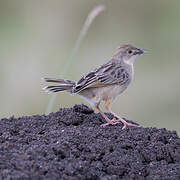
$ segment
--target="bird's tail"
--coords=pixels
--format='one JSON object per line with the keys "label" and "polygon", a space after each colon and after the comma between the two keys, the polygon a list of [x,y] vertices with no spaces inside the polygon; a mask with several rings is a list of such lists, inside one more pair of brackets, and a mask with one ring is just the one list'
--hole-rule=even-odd
{"label": "bird's tail", "polygon": [[42,89],[49,93],[55,93],[61,91],[65,91],[73,93],[72,92],[73,87],[75,84],[75,82],[70,80],[57,79],[51,78],[43,78],[43,80],[45,80],[47,82],[57,83],[60,85],[52,86],[47,86]]}

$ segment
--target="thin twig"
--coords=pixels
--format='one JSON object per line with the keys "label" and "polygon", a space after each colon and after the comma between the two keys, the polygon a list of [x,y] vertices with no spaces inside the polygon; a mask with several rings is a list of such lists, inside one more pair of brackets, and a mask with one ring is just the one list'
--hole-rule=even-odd
{"label": "thin twig", "polygon": [[[89,14],[79,34],[78,38],[72,51],[71,55],[68,60],[65,66],[63,71],[60,76],[62,78],[66,75],[72,64],[72,63],[75,59],[75,57],[80,47],[80,45],[84,37],[85,37],[90,26],[96,17],[105,9],[104,5],[100,5],[98,6],[97,6],[93,9],[92,10]],[[51,112],[55,102],[56,96],[56,94],[53,94],[51,97],[47,107],[46,114],[49,114]]]}

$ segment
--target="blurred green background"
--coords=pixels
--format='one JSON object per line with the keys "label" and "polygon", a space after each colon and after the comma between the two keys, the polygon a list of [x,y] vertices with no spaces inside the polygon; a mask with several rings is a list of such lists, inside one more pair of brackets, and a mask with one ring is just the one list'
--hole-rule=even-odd
{"label": "blurred green background", "polygon": [[[59,77],[70,55],[83,24],[92,8],[100,4],[104,4],[106,8],[94,21],[81,45],[73,64],[66,75],[66,79],[78,80],[84,74],[107,61],[112,55],[120,44],[125,43],[129,43],[149,50],[148,54],[141,56],[135,64],[135,78],[133,83],[129,87],[115,102],[112,107],[115,112],[126,118],[136,121],[144,126],[163,127],[180,132],[180,79],[179,81],[180,73],[180,1],[176,0],[171,1],[167,0],[153,0],[149,1],[139,0],[70,0],[33,0],[29,1],[19,0],[0,0],[0,97],[0,118],[7,117],[14,115],[17,117],[27,115],[44,114],[51,96],[42,91],[42,86],[48,85],[41,80],[41,77]],[[77,96],[71,96],[66,93],[58,93],[53,110],[54,112],[63,107],[71,107],[77,103],[87,103]]]}

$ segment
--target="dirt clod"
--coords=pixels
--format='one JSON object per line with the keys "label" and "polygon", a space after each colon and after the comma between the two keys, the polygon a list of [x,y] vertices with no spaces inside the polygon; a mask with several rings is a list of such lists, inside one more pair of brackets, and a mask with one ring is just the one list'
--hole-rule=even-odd
{"label": "dirt clod", "polygon": [[[76,105],[72,108],[65,108],[58,111],[47,116],[43,115],[37,115],[26,117],[16,118],[12,117],[8,119],[0,119],[0,179],[47,179],[78,180],[110,180],[127,179],[170,180],[180,179],[180,140],[175,131],[167,131],[166,129],[148,128],[139,128],[131,127],[122,131],[122,124],[105,127],[100,126],[104,121],[100,114],[95,114],[93,110],[84,105]],[[113,115],[107,114],[111,119]]]}

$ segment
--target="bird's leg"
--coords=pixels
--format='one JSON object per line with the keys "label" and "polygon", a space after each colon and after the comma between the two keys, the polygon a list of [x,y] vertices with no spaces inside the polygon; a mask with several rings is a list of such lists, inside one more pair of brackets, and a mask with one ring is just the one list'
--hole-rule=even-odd
{"label": "bird's leg", "polygon": [[113,116],[117,118],[118,119],[114,119],[110,121],[114,123],[121,122],[123,123],[123,128],[121,129],[124,129],[128,126],[139,127],[141,126],[130,123],[127,122],[122,118],[114,113],[110,108],[111,99],[108,99],[105,103],[105,107],[107,111],[113,115]]}
{"label": "bird's leg", "polygon": [[103,116],[107,123],[103,124],[102,126],[104,127],[108,125],[114,125],[120,122],[119,121],[115,122],[113,119],[113,121],[108,118],[105,114],[100,108],[99,105],[96,105],[96,107],[100,114]]}

